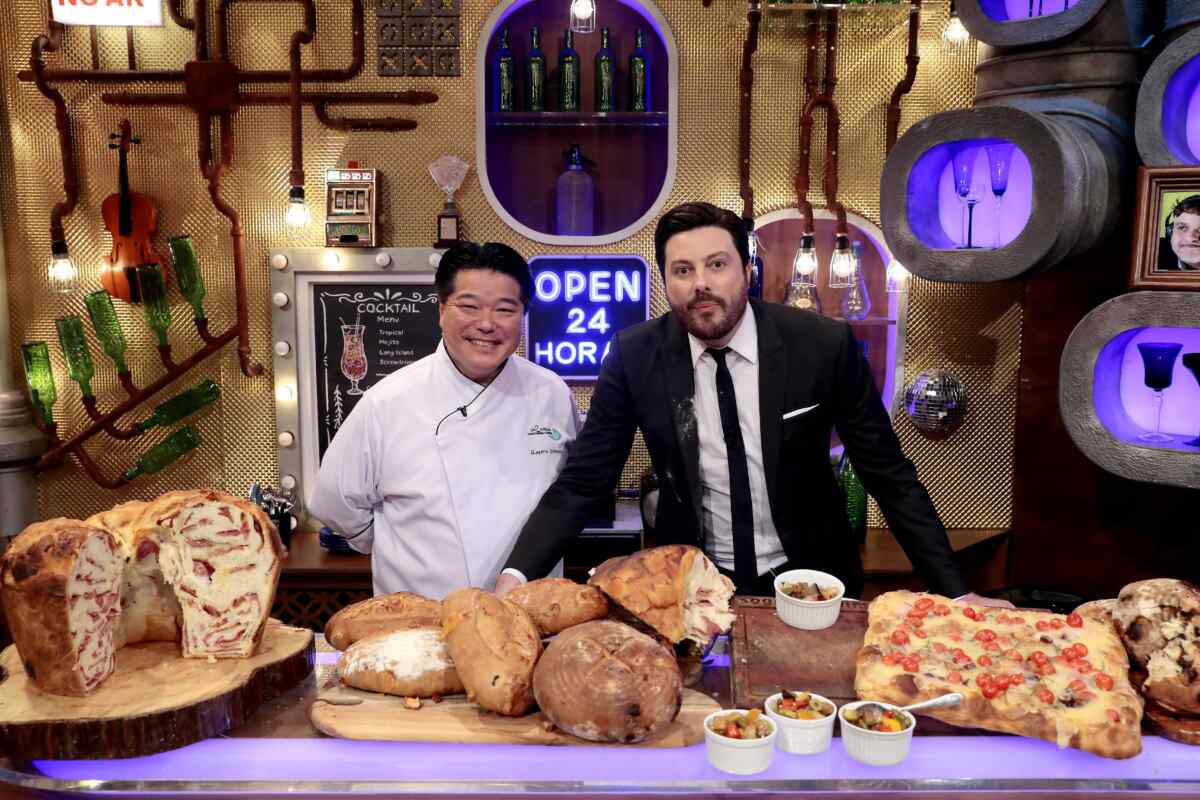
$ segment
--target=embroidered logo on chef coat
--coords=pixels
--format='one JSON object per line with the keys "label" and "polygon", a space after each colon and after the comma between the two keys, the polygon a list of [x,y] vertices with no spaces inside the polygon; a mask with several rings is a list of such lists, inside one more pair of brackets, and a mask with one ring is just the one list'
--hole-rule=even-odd
{"label": "embroidered logo on chef coat", "polygon": [[562,433],[557,428],[541,426],[535,424],[529,429],[528,436],[546,436],[553,441],[559,441],[562,437]]}

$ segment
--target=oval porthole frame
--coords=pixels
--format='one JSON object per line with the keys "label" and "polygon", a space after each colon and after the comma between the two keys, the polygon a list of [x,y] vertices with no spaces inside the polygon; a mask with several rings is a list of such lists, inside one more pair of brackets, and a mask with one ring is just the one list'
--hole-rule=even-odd
{"label": "oval porthole frame", "polygon": [[[1194,161],[1183,161],[1168,143],[1163,118],[1166,93],[1179,72],[1190,65],[1193,60],[1200,59],[1200,27],[1184,34],[1170,44],[1156,57],[1142,80],[1138,93],[1136,109],[1135,134],[1138,152],[1145,164],[1152,166],[1192,166],[1200,164],[1200,153],[1193,152]],[[1200,87],[1200,63],[1194,67],[1198,72],[1196,85]],[[1186,108],[1184,108],[1184,135],[1186,140]]]}
{"label": "oval porthole frame", "polygon": [[[1121,0],[1077,0],[1077,4],[1064,11],[1041,17],[1011,20],[996,20],[983,9],[984,0],[958,0],[956,6],[960,19],[972,37],[987,44],[998,47],[1018,47],[1050,44],[1074,34],[1094,19],[1108,2],[1121,2]],[[1004,0],[991,0],[1002,4]]]}

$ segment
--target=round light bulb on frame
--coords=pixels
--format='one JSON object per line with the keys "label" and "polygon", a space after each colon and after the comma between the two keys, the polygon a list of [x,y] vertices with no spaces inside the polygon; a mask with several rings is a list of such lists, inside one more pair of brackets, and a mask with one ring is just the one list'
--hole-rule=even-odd
{"label": "round light bulb on frame", "polygon": [[392,258],[390,254],[386,252],[380,252],[375,255],[375,261],[376,265],[382,268],[388,268],[392,263]]}
{"label": "round light bulb on frame", "polygon": [[289,262],[287,256],[281,253],[277,253],[271,256],[270,262],[273,268],[282,271],[287,269]]}
{"label": "round light bulb on frame", "polygon": [[276,392],[275,393],[277,401],[284,403],[289,403],[295,400],[295,390],[291,385],[283,384],[276,388]]}
{"label": "round light bulb on frame", "polygon": [[289,342],[280,340],[274,344],[274,351],[277,356],[282,357],[286,357],[290,355],[292,350],[291,344]]}
{"label": "round light bulb on frame", "polygon": [[280,448],[291,448],[295,442],[295,437],[293,433],[289,431],[283,431],[278,434],[277,441]]}
{"label": "round light bulb on frame", "polygon": [[282,292],[277,292],[272,295],[272,301],[275,306],[280,309],[286,309],[290,303],[290,298],[288,294],[281,291]]}
{"label": "round light bulb on frame", "polygon": [[327,268],[335,268],[340,266],[340,257],[334,250],[326,250],[322,257],[322,263]]}
{"label": "round light bulb on frame", "polygon": [[295,489],[297,482],[295,476],[290,474],[281,475],[280,482],[281,489],[282,488],[289,491]]}

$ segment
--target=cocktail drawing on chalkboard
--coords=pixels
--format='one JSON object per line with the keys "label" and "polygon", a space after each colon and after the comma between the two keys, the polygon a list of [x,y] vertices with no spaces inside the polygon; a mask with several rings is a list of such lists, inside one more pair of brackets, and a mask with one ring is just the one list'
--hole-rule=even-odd
{"label": "cocktail drawing on chalkboard", "polygon": [[342,373],[352,384],[346,392],[350,395],[363,395],[363,389],[359,387],[359,383],[366,375],[368,366],[364,346],[364,338],[365,326],[356,322],[355,324],[343,324],[341,328],[343,337],[343,346],[340,364]]}

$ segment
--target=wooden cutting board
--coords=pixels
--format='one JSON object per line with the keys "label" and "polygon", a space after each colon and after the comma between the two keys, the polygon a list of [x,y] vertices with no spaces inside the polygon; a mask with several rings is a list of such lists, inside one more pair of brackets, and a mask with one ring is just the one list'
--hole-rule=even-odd
{"label": "wooden cutting board", "polygon": [[[551,745],[597,745],[551,728],[540,712],[513,718],[481,710],[462,695],[446,697],[439,704],[425,699],[419,709],[405,709],[402,698],[337,685],[322,691],[310,709],[310,719],[316,728],[327,735],[349,739],[462,743],[495,743]],[[682,747],[704,741],[703,720],[708,714],[720,709],[720,705],[712,698],[700,692],[684,688],[681,712],[667,729],[655,739],[634,746],[655,747]]]}
{"label": "wooden cutting board", "polygon": [[129,645],[117,651],[115,672],[87,697],[67,697],[45,693],[34,686],[25,673],[15,646],[8,647],[0,656],[0,748],[10,756],[25,759],[52,758],[124,758],[164,751],[217,735],[239,725],[261,705],[297,685],[311,673],[315,657],[313,634],[308,630],[286,626],[271,619],[257,654],[248,659],[209,660],[182,658],[177,642],[151,642]]}

